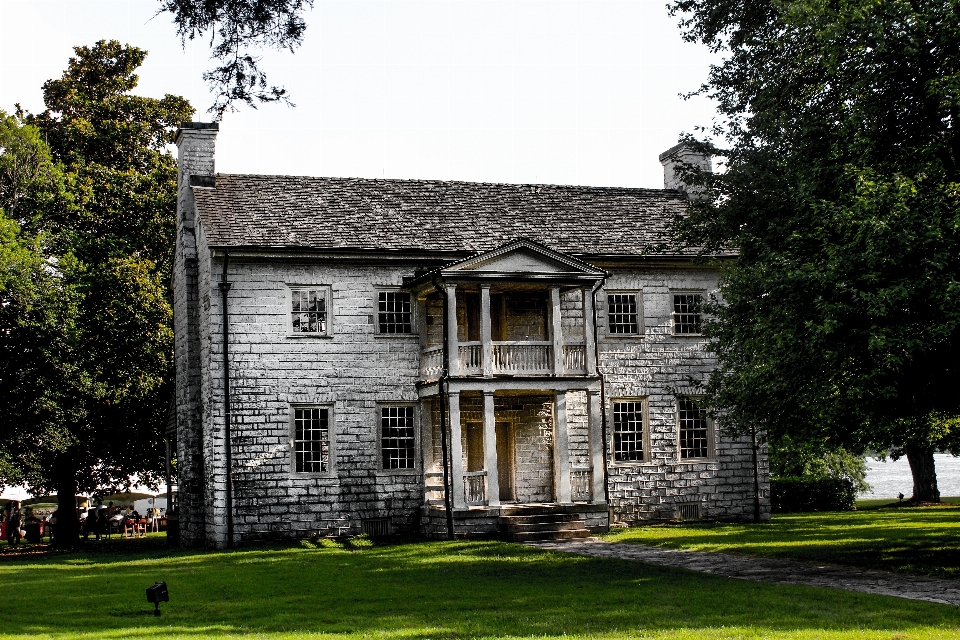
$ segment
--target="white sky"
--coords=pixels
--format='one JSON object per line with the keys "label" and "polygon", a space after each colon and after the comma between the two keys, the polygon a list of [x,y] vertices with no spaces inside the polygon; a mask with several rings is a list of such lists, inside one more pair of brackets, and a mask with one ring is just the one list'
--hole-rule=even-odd
{"label": "white sky", "polygon": [[[269,105],[225,115],[217,143],[218,172],[546,183],[661,188],[664,179],[657,155],[676,143],[679,133],[712,123],[714,105],[701,98],[684,101],[678,96],[700,86],[714,57],[703,47],[682,42],[676,19],[667,16],[666,0],[315,0],[303,46],[294,54],[264,53],[264,64],[269,80],[286,87],[297,107]],[[196,120],[206,120],[212,98],[200,76],[209,65],[205,43],[191,43],[183,50],[168,13],[151,19],[159,4],[154,0],[0,0],[0,109],[11,111],[17,101],[30,111],[42,111],[42,82],[60,76],[75,45],[91,45],[99,39],[115,39],[149,50],[137,94],[159,97],[166,93],[185,95],[198,110]]]}

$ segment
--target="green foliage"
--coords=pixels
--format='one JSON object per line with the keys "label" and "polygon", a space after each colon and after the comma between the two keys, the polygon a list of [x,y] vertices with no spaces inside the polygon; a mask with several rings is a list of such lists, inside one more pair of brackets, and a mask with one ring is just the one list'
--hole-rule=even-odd
{"label": "green foliage", "polygon": [[772,510],[777,513],[788,512],[833,511],[848,511],[854,508],[857,492],[853,482],[847,478],[835,477],[786,476],[774,478],[770,480]]}
{"label": "green foliage", "polygon": [[[621,560],[579,557],[496,542],[452,542],[386,546],[354,550],[273,547],[220,552],[147,550],[59,554],[46,560],[0,561],[0,636],[7,638],[166,638],[195,639],[253,637],[265,640],[324,639],[355,640],[373,638],[378,640],[522,638],[691,640],[695,639],[848,640],[867,638],[889,640],[900,635],[915,640],[955,638],[960,628],[955,607],[835,590],[751,582]],[[158,579],[169,583],[171,602],[161,604],[162,616],[154,617],[142,591]],[[136,548],[143,541],[118,541],[115,547]]]}
{"label": "green foliage", "polygon": [[828,450],[822,444],[797,442],[787,435],[774,442],[770,442],[768,447],[771,476],[775,478],[797,476],[818,480],[830,478],[848,480],[859,494],[865,492],[871,488],[866,482],[867,468],[864,456],[852,454],[841,448]]}
{"label": "green foliage", "polygon": [[[20,352],[24,357],[11,361],[0,384],[3,407],[17,427],[0,434],[0,447],[13,462],[4,471],[37,487],[65,493],[126,484],[134,473],[147,482],[157,481],[163,464],[160,429],[168,406],[172,380],[171,306],[168,291],[175,229],[176,163],[165,147],[173,141],[176,124],[191,117],[193,110],[183,98],[167,95],[162,100],[133,95],[138,79],[135,73],[147,52],[115,41],[101,41],[92,47],[77,47],[62,77],[43,84],[46,110],[38,115],[19,111],[15,120],[24,123],[21,147],[5,147],[0,166],[22,166],[31,158],[42,165],[35,172],[4,173],[1,194],[17,193],[17,184],[40,184],[18,192],[41,194],[17,199],[18,216],[34,236],[33,292],[42,303],[33,306],[44,318],[19,324],[5,337],[4,354]],[[35,176],[32,182],[11,176]]]}
{"label": "green foliage", "polygon": [[720,364],[706,387],[712,404],[732,431],[765,430],[773,441],[783,436],[853,450],[929,444],[931,415],[960,416],[960,396],[953,388],[960,370],[960,213],[960,6],[956,1],[844,0],[828,3],[817,0],[675,0],[671,9],[683,16],[686,39],[705,43],[726,55],[700,91],[717,99],[722,117],[710,133],[726,146],[700,145],[723,156],[725,171],[713,176],[687,172],[708,194],[677,227],[682,240],[708,250],[735,249],[741,257],[723,270],[722,303],[711,306],[716,321],[708,327]]}

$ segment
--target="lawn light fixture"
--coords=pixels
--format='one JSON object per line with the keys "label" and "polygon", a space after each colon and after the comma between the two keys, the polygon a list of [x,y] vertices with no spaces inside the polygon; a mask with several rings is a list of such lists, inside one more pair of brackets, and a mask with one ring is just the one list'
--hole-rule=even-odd
{"label": "lawn light fixture", "polygon": [[169,602],[169,595],[166,583],[164,582],[157,582],[146,589],[147,602],[155,604],[154,616],[160,616],[161,614],[159,607],[159,602]]}

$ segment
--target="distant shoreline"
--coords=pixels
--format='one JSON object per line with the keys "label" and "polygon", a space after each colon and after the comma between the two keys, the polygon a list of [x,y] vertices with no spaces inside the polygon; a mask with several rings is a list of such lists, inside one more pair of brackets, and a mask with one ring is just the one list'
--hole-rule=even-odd
{"label": "distant shoreline", "polygon": [[[905,456],[896,461],[887,458],[885,462],[874,458],[867,458],[868,473],[866,480],[872,486],[871,490],[858,496],[864,499],[882,499],[887,498],[896,499],[899,492],[909,498],[912,494],[912,477],[907,459]],[[934,454],[939,490],[942,496],[960,496],[960,458],[947,454]]]}

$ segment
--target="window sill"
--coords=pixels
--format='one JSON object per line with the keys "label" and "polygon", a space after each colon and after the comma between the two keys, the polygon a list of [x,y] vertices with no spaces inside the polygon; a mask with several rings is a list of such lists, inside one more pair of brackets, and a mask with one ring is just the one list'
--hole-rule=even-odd
{"label": "window sill", "polygon": [[335,470],[322,472],[298,472],[294,471],[290,473],[291,478],[296,479],[327,479],[336,480],[338,476]]}
{"label": "window sill", "polygon": [[420,474],[419,469],[378,469],[376,472],[377,476],[415,476]]}
{"label": "window sill", "polygon": [[661,463],[652,460],[650,461],[610,461],[609,466],[616,468],[629,468],[653,466],[657,466]]}
{"label": "window sill", "polygon": [[605,339],[627,339],[632,340],[641,339],[645,338],[645,334],[637,333],[639,334],[606,334],[602,337]]}
{"label": "window sill", "polygon": [[674,462],[677,464],[696,464],[713,463],[718,462],[717,457],[708,457],[706,458],[689,458],[681,459]]}
{"label": "window sill", "polygon": [[331,339],[335,336],[329,334],[299,333],[295,334],[291,333],[286,335],[287,338],[296,339]]}
{"label": "window sill", "polygon": [[405,334],[375,333],[373,337],[380,339],[405,339],[403,340],[419,339],[419,334],[413,333],[409,334]]}
{"label": "window sill", "polygon": [[697,334],[683,333],[672,333],[671,336],[681,338],[687,337],[694,338],[701,338],[706,337],[701,333]]}

